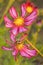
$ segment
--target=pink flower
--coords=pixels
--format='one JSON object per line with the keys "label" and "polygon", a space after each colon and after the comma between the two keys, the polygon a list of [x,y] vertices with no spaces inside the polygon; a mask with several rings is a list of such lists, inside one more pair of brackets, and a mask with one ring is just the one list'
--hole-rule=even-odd
{"label": "pink flower", "polygon": [[[4,50],[8,50],[12,51],[12,54],[16,60],[16,58],[18,53],[20,53],[21,56],[25,57],[30,58],[36,55],[36,50],[32,49],[31,51],[30,46],[29,44],[23,44],[23,42],[19,42],[17,43],[16,41],[16,44],[10,43],[8,40],[7,42],[10,46],[10,48],[3,46],[2,49]],[[24,41],[23,40],[26,36],[27,35],[23,36],[20,38],[20,41]]]}
{"label": "pink flower", "polygon": [[11,7],[9,10],[10,15],[12,16],[13,20],[10,20],[6,15],[4,16],[5,26],[8,28],[10,28],[10,36],[13,42],[15,38],[15,36],[19,33],[26,32],[27,30],[26,26],[27,26],[31,25],[36,18],[37,16],[37,9],[34,10],[30,15],[26,16],[26,11],[24,5],[22,5],[21,8],[21,16],[19,17],[17,12],[16,11],[14,7]]}
{"label": "pink flower", "polygon": [[38,10],[36,6],[31,2],[26,2],[28,3],[23,3],[24,9],[25,7],[26,12],[30,14],[31,13],[32,13],[36,8],[38,13]]}

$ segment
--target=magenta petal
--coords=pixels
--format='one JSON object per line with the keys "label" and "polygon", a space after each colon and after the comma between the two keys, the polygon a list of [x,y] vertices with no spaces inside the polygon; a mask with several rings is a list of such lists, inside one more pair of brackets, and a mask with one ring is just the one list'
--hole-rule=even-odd
{"label": "magenta petal", "polygon": [[10,15],[14,18],[17,18],[18,15],[14,7],[12,7],[9,11]]}
{"label": "magenta petal", "polygon": [[4,46],[1,48],[4,50],[12,50],[12,48],[8,48]]}
{"label": "magenta petal", "polygon": [[28,50],[27,48],[26,53],[27,53],[31,56],[35,56],[36,55],[36,51],[34,50]]}
{"label": "magenta petal", "polygon": [[27,29],[23,27],[19,27],[19,31],[20,33],[23,32],[27,31]]}
{"label": "magenta petal", "polygon": [[28,57],[26,58],[31,58],[31,56],[26,53],[22,50],[20,52],[21,56]]}
{"label": "magenta petal", "polygon": [[5,26],[9,28],[11,28],[13,25],[11,20],[7,18],[9,17],[5,16],[4,15]]}
{"label": "magenta petal", "polygon": [[36,54],[36,50],[31,50],[26,47],[26,45],[25,45],[23,50],[28,54],[31,56],[35,56]]}
{"label": "magenta petal", "polygon": [[16,56],[18,52],[19,51],[15,49],[12,53],[12,55]]}
{"label": "magenta petal", "polygon": [[25,25],[31,25],[37,17],[37,12],[35,11],[26,18],[25,19]]}
{"label": "magenta petal", "polygon": [[22,4],[21,8],[22,12],[22,17],[24,17],[26,13],[25,6],[25,4]]}
{"label": "magenta petal", "polygon": [[37,11],[35,11],[37,10],[33,11],[30,15],[25,18],[25,21],[28,21],[37,17]]}
{"label": "magenta petal", "polygon": [[15,35],[14,34],[10,32],[10,37],[13,42],[16,42]]}
{"label": "magenta petal", "polygon": [[17,35],[18,31],[18,27],[13,27],[15,28],[12,28],[11,32],[15,35]]}
{"label": "magenta petal", "polygon": [[29,25],[28,26],[32,24],[34,22],[35,18],[33,19],[29,20],[31,21],[25,22],[25,25]]}

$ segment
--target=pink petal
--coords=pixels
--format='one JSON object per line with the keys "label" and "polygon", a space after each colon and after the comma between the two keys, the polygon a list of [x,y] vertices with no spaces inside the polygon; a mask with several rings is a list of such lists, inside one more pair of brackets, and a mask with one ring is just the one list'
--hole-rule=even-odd
{"label": "pink petal", "polygon": [[25,44],[24,47],[21,51],[20,49],[20,53],[23,57],[24,56],[28,58],[32,58],[31,57],[36,55],[36,50],[30,50]]}
{"label": "pink petal", "polygon": [[28,57],[26,58],[31,58],[31,56],[26,53],[22,50],[20,52],[21,56]]}
{"label": "pink petal", "polygon": [[25,25],[29,25],[28,26],[32,24],[34,22],[35,18],[33,19],[29,20],[31,21],[25,22]]}
{"label": "pink petal", "polygon": [[15,49],[12,53],[13,56],[16,56],[18,54],[18,50]]}
{"label": "pink petal", "polygon": [[24,53],[25,52],[31,56],[35,56],[36,54],[36,50],[32,50],[27,48],[25,44],[23,51],[24,49]]}
{"label": "pink petal", "polygon": [[14,7],[12,7],[9,11],[10,15],[14,18],[17,18],[18,15]]}
{"label": "pink petal", "polygon": [[15,28],[12,28],[11,32],[15,35],[17,35],[18,31],[18,27],[13,27]]}
{"label": "pink petal", "polygon": [[11,20],[7,18],[9,17],[5,16],[4,15],[5,26],[9,28],[11,28],[13,25]]}
{"label": "pink petal", "polygon": [[25,6],[25,4],[22,4],[21,9],[22,13],[22,17],[24,17],[26,13]]}
{"label": "pink petal", "polygon": [[34,56],[36,55],[36,50],[29,50],[27,49],[26,51],[29,55]]}
{"label": "pink petal", "polygon": [[28,30],[26,28],[22,27],[20,27],[19,30],[20,34],[22,32],[26,32]]}
{"label": "pink petal", "polygon": [[12,48],[8,48],[4,46],[1,48],[4,50],[12,50]]}
{"label": "pink petal", "polygon": [[15,60],[17,60],[17,58],[18,50],[16,49],[12,52],[12,56],[13,55]]}
{"label": "pink petal", "polygon": [[37,10],[33,11],[30,15],[25,18],[25,21],[28,21],[37,17],[37,11],[35,11]]}
{"label": "pink petal", "polygon": [[25,25],[31,25],[37,17],[37,11],[36,10],[26,18],[25,19]]}
{"label": "pink petal", "polygon": [[13,42],[16,42],[15,35],[14,34],[10,32],[10,37]]}

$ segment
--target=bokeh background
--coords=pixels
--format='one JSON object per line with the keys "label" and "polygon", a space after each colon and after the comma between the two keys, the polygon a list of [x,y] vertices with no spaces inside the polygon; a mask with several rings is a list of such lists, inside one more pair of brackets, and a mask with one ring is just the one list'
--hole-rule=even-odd
{"label": "bokeh background", "polygon": [[19,13],[20,15],[20,5],[25,2],[29,1],[34,3],[38,8],[39,10],[39,14],[37,19],[32,25],[30,30],[28,34],[28,37],[29,39],[36,48],[39,49],[40,52],[43,56],[43,0],[0,0],[0,61],[0,65],[43,65],[43,57],[38,53],[39,54],[35,57],[31,57],[33,58],[29,59],[22,57],[19,55],[18,56],[18,61],[15,61],[13,56],[12,56],[10,51],[5,51],[1,49],[1,48],[4,44],[4,46],[10,46],[8,45],[7,45],[5,39],[11,40],[9,38],[9,33],[7,32],[10,30],[5,27],[3,17],[5,14],[8,15],[9,18],[11,18],[9,14],[8,13],[9,8],[13,5],[13,7],[14,5],[16,9]]}

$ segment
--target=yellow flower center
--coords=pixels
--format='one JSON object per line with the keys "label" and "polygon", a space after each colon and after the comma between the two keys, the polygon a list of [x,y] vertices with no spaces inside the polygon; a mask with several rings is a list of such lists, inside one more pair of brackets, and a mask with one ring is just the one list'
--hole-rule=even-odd
{"label": "yellow flower center", "polygon": [[23,25],[24,21],[24,20],[21,16],[19,19],[18,17],[15,21],[14,19],[14,24],[18,26],[19,26]]}
{"label": "yellow flower center", "polygon": [[26,10],[29,14],[30,13],[33,11],[33,7],[29,6],[26,8]]}
{"label": "yellow flower center", "polygon": [[17,47],[18,50],[21,50],[23,48],[23,44],[22,43],[18,43],[16,47]]}

